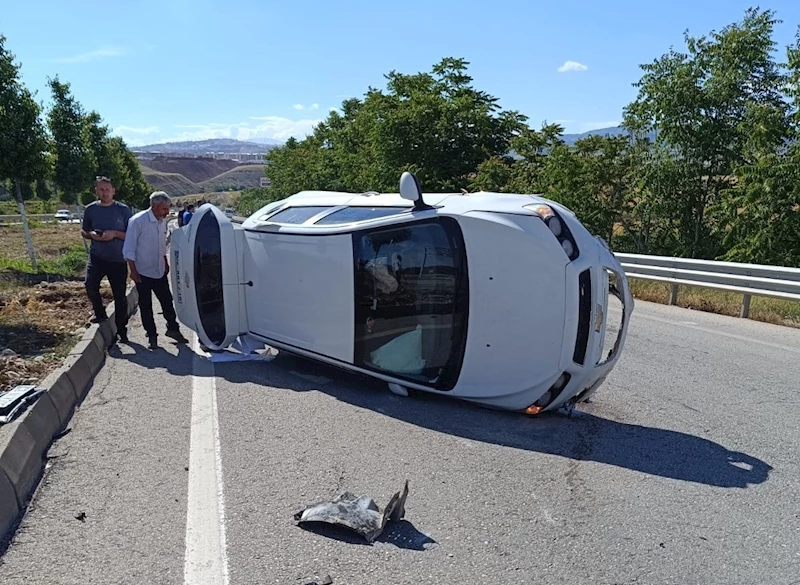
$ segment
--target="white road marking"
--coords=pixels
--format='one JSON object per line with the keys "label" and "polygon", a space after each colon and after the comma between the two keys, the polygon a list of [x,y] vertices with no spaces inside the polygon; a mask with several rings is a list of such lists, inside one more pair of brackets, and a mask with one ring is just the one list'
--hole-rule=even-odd
{"label": "white road marking", "polygon": [[791,352],[796,353],[800,353],[800,348],[788,346],[761,340],[750,337],[739,335],[697,325],[690,325],[685,322],[678,322],[649,315],[639,314],[633,313],[633,319],[644,319],[658,322],[670,325],[674,325],[701,331],[726,337],[750,343],[758,344],[764,346]]}
{"label": "white road marking", "polygon": [[192,338],[193,359],[191,433],[190,444],[184,585],[228,585],[228,577],[222,471],[219,436],[216,389],[213,364],[201,357],[198,337],[193,333]]}

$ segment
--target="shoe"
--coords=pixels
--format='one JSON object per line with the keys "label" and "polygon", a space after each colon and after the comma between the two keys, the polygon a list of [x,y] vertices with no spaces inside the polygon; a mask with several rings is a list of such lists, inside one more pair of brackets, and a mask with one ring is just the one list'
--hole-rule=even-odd
{"label": "shoe", "polygon": [[150,348],[148,349],[156,349],[159,347],[157,339],[157,336],[150,336],[149,338],[148,336],[149,343],[148,347]]}
{"label": "shoe", "polygon": [[177,329],[166,330],[165,336],[169,337],[173,339],[179,343],[188,343],[189,340],[184,337],[181,332]]}
{"label": "shoe", "polygon": [[129,340],[126,332],[119,332],[117,335],[118,341],[121,343],[125,343],[125,344],[129,343]]}
{"label": "shoe", "polygon": [[90,321],[93,323],[100,323],[104,322],[108,320],[108,316],[99,316],[101,317],[94,316],[96,317],[92,317]]}

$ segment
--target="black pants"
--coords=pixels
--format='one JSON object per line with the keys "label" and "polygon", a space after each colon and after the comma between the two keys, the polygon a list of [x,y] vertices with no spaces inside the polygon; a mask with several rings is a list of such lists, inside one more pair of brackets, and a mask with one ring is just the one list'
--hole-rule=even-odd
{"label": "black pants", "polygon": [[115,320],[118,333],[125,334],[128,322],[128,310],[126,292],[126,286],[128,274],[127,264],[123,262],[114,262],[90,257],[86,270],[85,285],[87,295],[92,305],[95,316],[99,321],[107,318],[107,313],[100,292],[100,287],[103,277],[107,277],[112,290],[115,306]]}
{"label": "black pants", "polygon": [[168,280],[168,275],[166,274],[159,279],[150,278],[145,276],[140,276],[141,282],[136,284],[139,300],[139,305],[142,323],[148,337],[157,337],[157,332],[153,314],[152,293],[156,296],[162,308],[163,314],[167,322],[167,331],[179,329]]}

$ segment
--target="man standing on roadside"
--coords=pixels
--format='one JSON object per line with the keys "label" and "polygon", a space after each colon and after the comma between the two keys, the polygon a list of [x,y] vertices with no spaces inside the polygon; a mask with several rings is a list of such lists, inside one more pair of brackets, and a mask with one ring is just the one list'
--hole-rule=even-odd
{"label": "man standing on roadside", "polygon": [[180,331],[168,282],[169,265],[167,259],[167,219],[171,206],[171,199],[164,191],[158,191],[150,194],[150,208],[133,215],[130,219],[122,253],[128,264],[132,280],[136,283],[142,322],[148,338],[150,350],[158,347],[156,327],[153,314],[152,299],[153,292],[158,299],[167,323],[167,329],[165,335],[181,343],[189,342]]}
{"label": "man standing on roadside", "polygon": [[112,290],[115,306],[115,318],[118,339],[126,344],[128,317],[126,290],[128,272],[126,263],[122,253],[128,222],[133,213],[127,205],[114,200],[115,190],[110,178],[103,176],[97,176],[95,190],[98,199],[85,207],[81,233],[82,237],[91,241],[85,280],[85,287],[95,315],[93,321],[98,323],[107,320],[107,314],[100,292],[100,285],[103,277],[107,277]]}

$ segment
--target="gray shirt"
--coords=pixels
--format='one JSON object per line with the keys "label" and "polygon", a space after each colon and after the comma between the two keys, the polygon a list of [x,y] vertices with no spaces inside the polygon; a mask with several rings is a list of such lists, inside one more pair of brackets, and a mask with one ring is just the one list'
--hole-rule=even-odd
{"label": "gray shirt", "polygon": [[132,216],[129,222],[123,249],[124,258],[135,263],[136,271],[142,276],[159,280],[165,273],[165,259],[166,253],[167,223],[166,219],[157,220],[151,209],[147,209]]}
{"label": "gray shirt", "polygon": [[[130,208],[126,205],[114,200],[110,206],[101,206],[98,200],[85,207],[82,225],[83,230],[90,232],[94,230],[115,230],[126,232],[128,223],[132,213]],[[116,238],[109,241],[91,241],[90,256],[97,259],[114,262],[124,262],[123,251],[123,240]]]}

